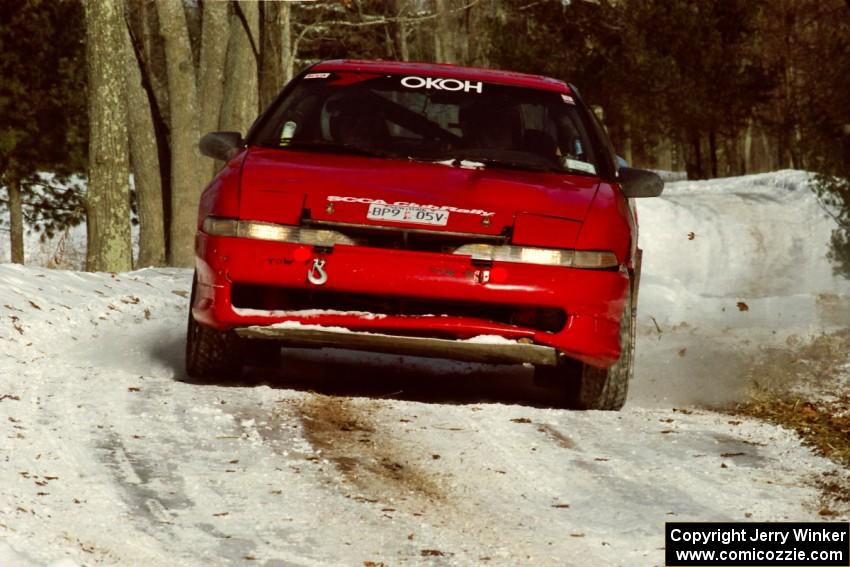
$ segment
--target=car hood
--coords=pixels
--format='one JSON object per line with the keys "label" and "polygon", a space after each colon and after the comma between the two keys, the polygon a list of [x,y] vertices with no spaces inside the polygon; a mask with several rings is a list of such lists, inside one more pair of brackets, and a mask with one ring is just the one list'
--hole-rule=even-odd
{"label": "car hood", "polygon": [[[300,203],[310,220],[331,223],[347,223],[494,235],[506,233],[521,213],[581,221],[585,218],[600,181],[595,177],[505,169],[484,169],[402,160],[251,147],[244,160],[240,196],[240,217],[268,218],[270,197],[278,197],[278,202],[295,206]],[[370,203],[413,205],[449,212],[446,225],[436,226],[367,219]]]}

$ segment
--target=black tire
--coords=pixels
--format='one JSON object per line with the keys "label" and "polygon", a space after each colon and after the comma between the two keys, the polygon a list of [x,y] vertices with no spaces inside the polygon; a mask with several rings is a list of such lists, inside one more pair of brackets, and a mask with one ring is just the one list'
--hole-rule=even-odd
{"label": "black tire", "polygon": [[619,360],[613,365],[607,368],[600,368],[569,359],[554,367],[537,367],[536,378],[540,383],[554,383],[559,385],[564,395],[563,406],[568,409],[591,410],[608,410],[615,411],[621,409],[626,401],[629,383],[633,374],[635,339],[635,312],[630,288],[620,326],[620,340],[621,354]]}
{"label": "black tire", "polygon": [[223,332],[203,325],[194,320],[191,309],[196,293],[196,281],[193,282],[188,319],[185,359],[185,369],[189,377],[200,382],[207,382],[221,380],[238,380],[241,375],[244,359],[244,341],[231,331]]}

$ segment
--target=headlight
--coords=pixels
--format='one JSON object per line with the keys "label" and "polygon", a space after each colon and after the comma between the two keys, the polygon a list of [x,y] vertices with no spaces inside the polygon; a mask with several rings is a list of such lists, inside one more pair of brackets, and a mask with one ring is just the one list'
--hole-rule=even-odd
{"label": "headlight", "polygon": [[319,246],[332,246],[336,244],[353,245],[354,241],[343,234],[335,231],[311,229],[263,222],[208,217],[204,220],[202,228],[205,233],[217,236],[226,236],[295,243]]}
{"label": "headlight", "polygon": [[499,246],[484,244],[469,244],[457,248],[453,254],[468,255],[474,259],[559,266],[579,268],[603,269],[619,266],[615,253],[608,251],[590,251],[528,247],[507,245]]}

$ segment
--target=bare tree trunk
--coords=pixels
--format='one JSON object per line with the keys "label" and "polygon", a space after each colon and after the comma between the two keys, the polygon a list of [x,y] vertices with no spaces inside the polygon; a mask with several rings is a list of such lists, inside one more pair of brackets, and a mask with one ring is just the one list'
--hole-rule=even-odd
{"label": "bare tree trunk", "polygon": [[492,46],[492,41],[488,39],[488,34],[483,33],[487,25],[487,17],[496,12],[500,2],[493,0],[485,0],[475,6],[471,7],[467,10],[468,24],[466,32],[466,38],[468,53],[468,59],[463,62],[467,64],[482,67],[489,67],[489,61],[487,56]]}
{"label": "bare tree trunk", "polygon": [[[470,28],[471,18],[471,12],[470,8],[466,8],[454,13],[454,20],[455,29],[453,35],[453,41],[455,42],[456,60],[459,64],[470,65],[470,51],[469,40],[471,32]],[[462,9],[464,2],[461,0],[454,2],[454,9]]]}
{"label": "bare tree trunk", "polygon": [[399,52],[401,60],[406,61],[410,61],[410,56],[409,47],[407,39],[407,26],[403,23],[399,23],[397,26],[397,32],[399,47]]}
{"label": "bare tree trunk", "polygon": [[729,136],[719,135],[719,143],[720,145],[718,159],[718,175],[723,177],[728,176],[737,175],[738,165],[738,157],[741,153],[737,151],[738,147],[738,141],[736,136]]}
{"label": "bare tree trunk", "polygon": [[453,50],[452,39],[451,34],[452,30],[448,14],[449,6],[449,0],[435,0],[435,8],[438,14],[434,36],[435,61],[439,63],[452,63],[456,62],[455,54]]}
{"label": "bare tree trunk", "polygon": [[753,149],[753,120],[751,117],[747,122],[747,126],[744,133],[743,154],[743,169],[742,174],[747,174],[752,173],[753,169],[752,165],[753,161],[752,151]]}
{"label": "bare tree trunk", "polygon": [[711,174],[712,178],[718,178],[718,164],[717,141],[717,136],[716,131],[712,128],[709,133],[709,146],[710,158]]}
{"label": "bare tree trunk", "polygon": [[185,16],[181,0],[158,0],[157,7],[161,31],[165,43],[171,122],[171,188],[172,216],[170,230],[171,234],[169,256],[170,264],[180,266],[191,266],[194,262],[193,242],[197,223],[197,207],[200,194],[203,190],[209,165],[201,155],[198,149],[200,114],[194,65]]}
{"label": "bare tree trunk", "polygon": [[390,26],[387,22],[383,27],[385,37],[384,46],[387,59],[392,60],[397,60],[400,58],[396,53],[396,49],[394,37],[390,30]]}
{"label": "bare tree trunk", "polygon": [[[224,93],[224,73],[229,33],[228,6],[227,2],[205,2],[203,6],[203,18],[200,63],[200,82],[199,87],[201,109],[200,128],[201,135],[218,129],[220,114]],[[208,175],[212,175],[214,171],[214,165],[211,161],[209,168]]]}
{"label": "bare tree trunk", "polygon": [[[403,22],[397,22],[395,26],[395,33],[398,46],[398,51],[400,59],[404,61],[410,61],[410,56],[409,47],[407,39],[407,25]],[[406,16],[407,0],[395,0],[395,9],[397,17],[402,17]]]}
{"label": "bare tree trunk", "polygon": [[138,39],[138,47],[141,52],[141,59],[144,63],[145,75],[167,133],[170,129],[170,104],[168,92],[166,61],[163,42],[160,37],[158,17],[154,0],[126,0],[126,12],[133,31],[133,37]]}
{"label": "bare tree trunk", "polygon": [[130,212],[126,115],[126,102],[124,94],[124,64],[126,59],[114,55],[123,52],[125,45],[123,11],[123,2],[86,2],[85,7],[90,129],[89,152],[89,169],[87,199],[87,270],[92,271],[126,271],[132,269],[132,253],[130,235]]}
{"label": "bare tree trunk", "polygon": [[673,156],[673,144],[670,139],[663,137],[656,148],[657,162],[658,169],[668,171],[674,171]]}
{"label": "bare tree trunk", "polygon": [[436,28],[434,34],[436,61],[442,63],[466,63],[469,58],[468,33],[468,9],[462,9],[464,4],[463,0],[435,0],[435,8],[437,12]]}
{"label": "bare tree trunk", "polygon": [[623,141],[622,146],[623,156],[622,156],[629,165],[633,165],[633,154],[631,130],[630,124],[628,122],[624,122],[623,127]]}
{"label": "bare tree trunk", "polygon": [[687,161],[687,171],[689,179],[704,179],[704,174],[702,160],[701,136],[695,131],[690,132],[690,144],[692,152]]}
{"label": "bare tree trunk", "polygon": [[125,15],[139,68],[143,87],[147,97],[153,123],[159,169],[164,230],[164,242],[166,257],[170,249],[171,203],[171,167],[170,114],[167,81],[167,73],[164,43],[161,38],[155,0],[125,0]]}
{"label": "bare tree trunk", "polygon": [[805,163],[803,153],[801,150],[802,137],[799,120],[796,120],[790,137],[790,149],[792,165],[792,169],[805,169]]}
{"label": "bare tree trunk", "polygon": [[137,201],[140,226],[138,266],[161,266],[165,264],[165,231],[161,177],[157,145],[149,97],[143,86],[139,63],[125,25],[126,49],[126,91],[128,110],[127,115],[130,155]]}
{"label": "bare tree trunk", "polygon": [[283,49],[282,40],[282,29],[280,20],[281,4],[274,2],[259,3],[260,41],[259,82],[259,111],[263,110],[271,104],[284,84],[282,53]]}
{"label": "bare tree trunk", "polygon": [[9,198],[11,250],[11,262],[19,264],[23,264],[25,261],[23,231],[24,231],[23,222],[22,199],[20,180],[15,176],[8,176],[6,184]]}
{"label": "bare tree trunk", "polygon": [[283,2],[280,6],[281,40],[282,45],[281,54],[281,59],[283,70],[283,82],[288,83],[294,76],[294,67],[296,55],[292,40],[291,11],[291,2]]}
{"label": "bare tree trunk", "polygon": [[238,17],[232,17],[230,35],[225,72],[225,84],[223,105],[219,125],[220,130],[240,131],[243,135],[256,117],[258,104],[257,73],[257,61],[252,46],[252,38],[258,38],[258,8],[255,2],[239,2],[239,6],[243,12],[248,25],[247,32]]}
{"label": "bare tree trunk", "polygon": [[763,128],[760,132],[761,145],[762,151],[762,159],[759,165],[755,168],[753,172],[769,171],[775,169],[779,166],[773,162],[774,153],[771,147],[771,142],[768,138],[767,134]]}

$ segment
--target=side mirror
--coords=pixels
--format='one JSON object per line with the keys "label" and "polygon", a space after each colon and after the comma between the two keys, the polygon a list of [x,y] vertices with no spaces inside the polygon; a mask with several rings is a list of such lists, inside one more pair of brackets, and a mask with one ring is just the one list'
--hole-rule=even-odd
{"label": "side mirror", "polygon": [[646,170],[627,167],[619,167],[619,181],[623,190],[624,195],[628,198],[633,198],[656,197],[662,194],[664,182],[656,173]]}
{"label": "side mirror", "polygon": [[204,155],[222,161],[227,161],[235,155],[243,143],[243,140],[239,132],[224,131],[222,132],[211,132],[206,134],[200,139],[199,146],[200,152]]}

